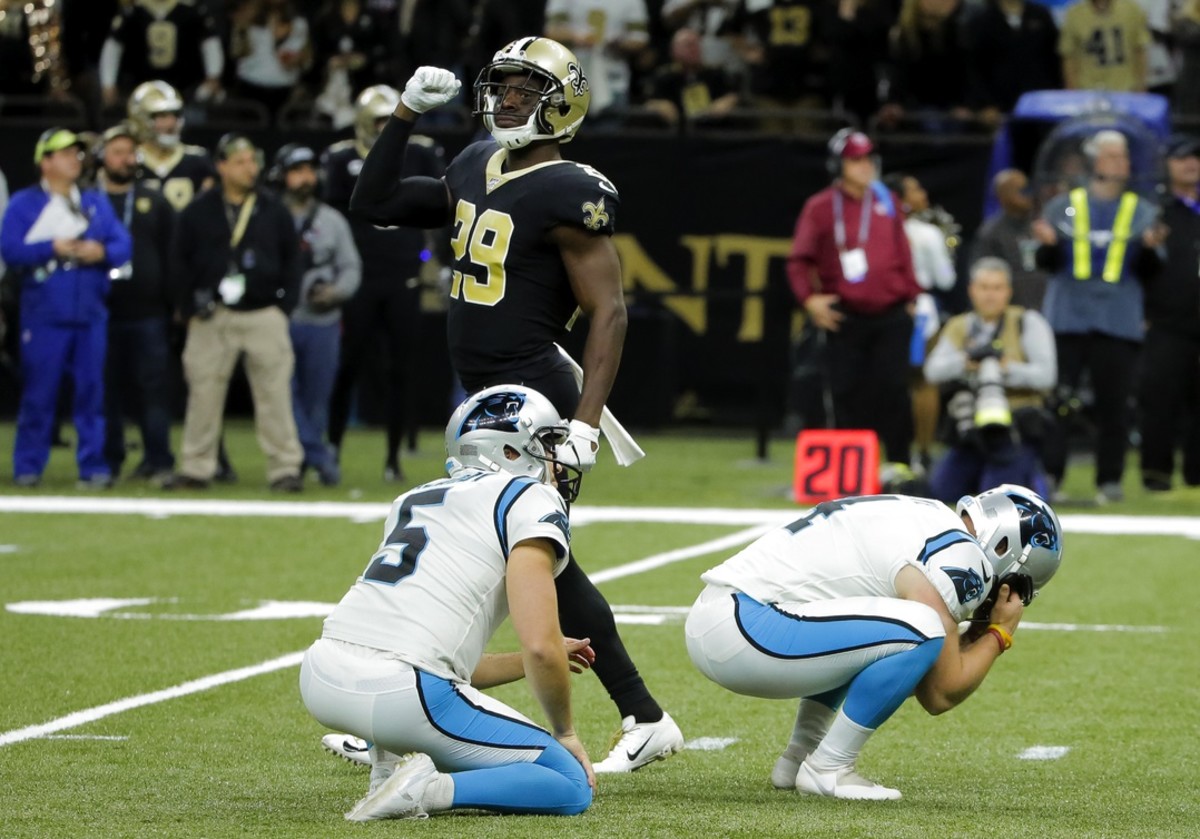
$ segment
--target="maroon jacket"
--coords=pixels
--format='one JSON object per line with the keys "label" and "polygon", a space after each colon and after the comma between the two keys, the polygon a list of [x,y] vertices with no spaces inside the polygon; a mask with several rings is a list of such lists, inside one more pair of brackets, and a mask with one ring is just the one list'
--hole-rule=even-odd
{"label": "maroon jacket", "polygon": [[[867,315],[878,314],[896,305],[914,300],[922,290],[916,280],[902,214],[893,195],[885,204],[873,195],[871,221],[865,246],[868,269],[864,280],[856,283],[847,282],[843,275],[834,231],[833,194],[841,185],[836,183],[809,198],[797,221],[788,267],[789,280],[795,296],[802,305],[813,293],[831,293],[840,296],[842,310],[848,313]],[[846,249],[857,248],[863,203],[842,191]],[[817,288],[813,288],[812,275],[814,267],[817,278]]]}

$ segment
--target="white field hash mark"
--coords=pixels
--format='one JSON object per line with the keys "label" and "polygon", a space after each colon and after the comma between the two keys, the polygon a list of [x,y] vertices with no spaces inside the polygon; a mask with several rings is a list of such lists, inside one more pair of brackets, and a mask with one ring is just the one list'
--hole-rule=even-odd
{"label": "white field hash mark", "polygon": [[1038,745],[1026,749],[1019,754],[1018,758],[1024,760],[1056,760],[1065,756],[1071,747],[1065,746],[1046,746]]}

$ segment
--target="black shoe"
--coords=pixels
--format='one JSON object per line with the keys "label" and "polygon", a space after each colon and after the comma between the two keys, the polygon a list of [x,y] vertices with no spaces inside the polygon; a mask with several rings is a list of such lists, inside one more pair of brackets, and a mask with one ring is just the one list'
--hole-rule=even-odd
{"label": "black shoe", "polygon": [[210,481],[193,477],[182,473],[173,473],[162,480],[161,485],[162,489],[169,490],[181,489],[186,490],[203,490],[208,489],[210,485]]}
{"label": "black shoe", "polygon": [[269,488],[273,491],[293,493],[298,493],[303,491],[303,482],[299,475],[287,475],[274,480],[269,484]]}
{"label": "black shoe", "polygon": [[1171,481],[1155,477],[1148,477],[1143,479],[1143,488],[1149,492],[1168,492],[1171,488]]}
{"label": "black shoe", "polygon": [[216,471],[213,477],[213,481],[224,484],[236,484],[239,479],[238,473],[229,463],[221,464],[219,463]]}

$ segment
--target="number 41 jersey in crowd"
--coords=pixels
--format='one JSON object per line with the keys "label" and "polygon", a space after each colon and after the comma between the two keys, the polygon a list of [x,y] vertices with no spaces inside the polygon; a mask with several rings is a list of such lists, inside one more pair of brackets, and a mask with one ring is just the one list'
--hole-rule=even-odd
{"label": "number 41 jersey in crowd", "polygon": [[516,368],[524,368],[542,361],[558,363],[553,343],[561,339],[577,305],[559,250],[547,237],[550,229],[567,224],[598,235],[612,235],[620,199],[614,186],[596,169],[570,160],[555,160],[512,172],[506,169],[508,152],[489,140],[468,146],[447,168],[446,179],[453,201],[452,243],[453,263],[448,329],[450,351],[455,370],[466,381],[479,381]]}
{"label": "number 41 jersey in crowd", "polygon": [[547,539],[556,549],[555,577],[566,565],[571,534],[564,502],[556,490],[529,477],[471,470],[415,488],[396,499],[385,524],[385,538],[363,573],[324,622],[323,636],[392,652],[397,658],[436,676],[468,683],[490,637],[509,613],[505,583],[507,558],[514,546],[527,539]]}

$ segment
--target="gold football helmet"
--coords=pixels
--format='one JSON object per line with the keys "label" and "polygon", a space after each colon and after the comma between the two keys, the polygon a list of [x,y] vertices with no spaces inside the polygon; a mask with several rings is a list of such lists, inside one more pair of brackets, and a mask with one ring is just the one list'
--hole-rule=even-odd
{"label": "gold football helmet", "polygon": [[380,134],[378,122],[392,114],[400,102],[400,93],[395,88],[385,85],[376,85],[364,89],[359,95],[355,104],[355,134],[359,152],[365,156]]}
{"label": "gold football helmet", "polygon": [[[474,85],[475,114],[482,116],[485,127],[501,146],[510,149],[522,148],[537,140],[570,141],[578,130],[588,110],[590,97],[588,81],[576,56],[568,49],[554,40],[542,37],[525,37],[512,42],[495,54],[492,61],[481,71]],[[524,126],[499,128],[494,121],[511,89],[538,96],[538,100]],[[522,74],[526,79],[518,84],[505,83],[504,78]]]}
{"label": "gold football helmet", "polygon": [[[163,81],[149,81],[139,85],[130,96],[127,106],[128,121],[132,127],[138,142],[153,142],[165,149],[173,148],[179,144],[183,126],[182,112],[184,105],[183,99],[174,87]],[[154,116],[168,113],[179,115],[176,131],[171,134],[156,133],[154,126]]]}

